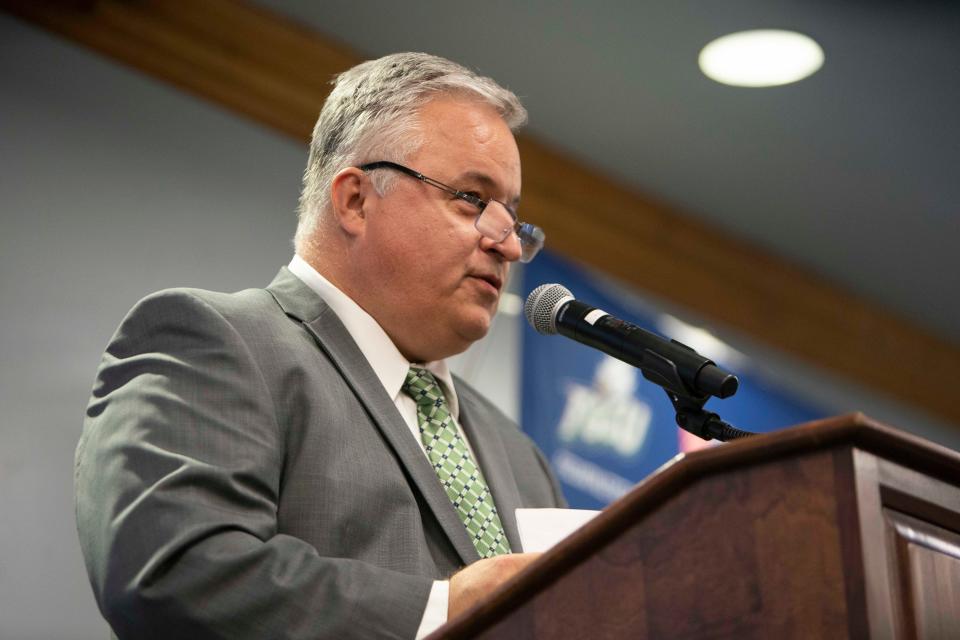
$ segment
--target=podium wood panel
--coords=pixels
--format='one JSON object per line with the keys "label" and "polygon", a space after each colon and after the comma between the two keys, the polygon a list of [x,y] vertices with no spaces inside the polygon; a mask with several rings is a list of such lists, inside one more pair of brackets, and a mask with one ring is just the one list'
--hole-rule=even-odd
{"label": "podium wood panel", "polygon": [[437,631],[437,638],[692,638],[958,638],[960,630],[960,454],[882,426],[856,413],[689,454],[656,473],[478,607]]}

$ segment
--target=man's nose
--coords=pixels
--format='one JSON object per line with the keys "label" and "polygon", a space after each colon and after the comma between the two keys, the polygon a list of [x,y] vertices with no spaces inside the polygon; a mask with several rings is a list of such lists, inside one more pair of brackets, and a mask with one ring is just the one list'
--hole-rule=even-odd
{"label": "man's nose", "polygon": [[518,261],[521,256],[521,246],[519,238],[516,233],[511,231],[503,241],[498,242],[485,236],[481,235],[481,248],[485,251],[493,251],[501,254],[506,261],[511,262]]}

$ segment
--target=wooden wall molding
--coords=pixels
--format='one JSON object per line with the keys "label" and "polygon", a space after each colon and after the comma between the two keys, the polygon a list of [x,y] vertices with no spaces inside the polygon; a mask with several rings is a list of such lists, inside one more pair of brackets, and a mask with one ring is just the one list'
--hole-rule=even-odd
{"label": "wooden wall molding", "polygon": [[[960,348],[789,263],[626,188],[524,135],[519,139],[524,175],[524,216],[546,228],[550,248],[758,340],[959,425],[960,405],[955,402],[954,382],[960,369]],[[237,0],[60,0],[0,0],[0,6],[24,19],[241,114],[300,141],[307,141],[333,75],[361,61],[356,54],[285,18]]]}

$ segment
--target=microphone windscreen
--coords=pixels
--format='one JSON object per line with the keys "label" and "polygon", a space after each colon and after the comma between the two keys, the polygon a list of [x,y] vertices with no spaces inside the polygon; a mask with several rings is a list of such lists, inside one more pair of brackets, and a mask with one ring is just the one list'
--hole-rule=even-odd
{"label": "microphone windscreen", "polygon": [[558,332],[555,321],[557,309],[561,304],[574,299],[572,293],[565,287],[559,284],[544,284],[539,286],[528,295],[524,307],[524,313],[529,323],[538,333],[552,335]]}

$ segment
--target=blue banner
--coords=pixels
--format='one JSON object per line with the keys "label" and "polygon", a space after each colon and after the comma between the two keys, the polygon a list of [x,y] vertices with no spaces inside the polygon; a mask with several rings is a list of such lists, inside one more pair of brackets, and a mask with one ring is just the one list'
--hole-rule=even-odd
{"label": "blue banner", "polygon": [[[637,369],[565,337],[540,335],[524,322],[521,407],[523,427],[548,456],[572,508],[602,508],[680,452],[708,445],[675,426],[675,411],[662,388],[645,380]],[[768,380],[750,367],[749,359],[739,353],[734,361],[724,362],[725,349],[723,353],[701,352],[740,377],[738,394],[725,400],[713,398],[705,407],[740,429],[758,432],[770,431],[826,416],[826,411]],[[582,267],[544,251],[523,270],[523,297],[542,283],[559,283],[569,288],[577,299],[661,335],[666,333],[658,324],[659,314],[628,307]]]}

